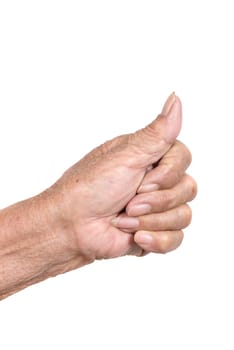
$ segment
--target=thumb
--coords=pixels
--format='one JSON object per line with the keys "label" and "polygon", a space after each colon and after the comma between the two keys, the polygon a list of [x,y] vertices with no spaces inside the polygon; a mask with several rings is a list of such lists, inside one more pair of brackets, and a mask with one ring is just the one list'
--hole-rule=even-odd
{"label": "thumb", "polygon": [[132,135],[132,141],[135,148],[143,157],[147,166],[156,162],[168,151],[171,146],[175,141],[181,129],[182,119],[182,107],[180,99],[173,93],[169,97],[166,102],[160,115],[149,125],[133,134]]}

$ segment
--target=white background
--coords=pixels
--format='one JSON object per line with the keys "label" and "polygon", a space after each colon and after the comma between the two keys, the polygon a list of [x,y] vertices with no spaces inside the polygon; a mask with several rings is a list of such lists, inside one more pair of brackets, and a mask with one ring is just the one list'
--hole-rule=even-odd
{"label": "white background", "polygon": [[134,131],[150,122],[159,112],[166,97],[174,90],[182,98],[184,110],[184,123],[180,138],[190,147],[194,159],[190,171],[199,184],[199,194],[192,206],[194,212],[193,223],[186,231],[186,237],[181,248],[166,256],[151,255],[141,259],[130,257],[96,263],[31,287],[5,300],[0,303],[0,349],[83,349],[181,349],[233,349],[234,286],[233,281],[234,260],[233,247],[233,157],[234,141],[233,134],[234,104],[233,89],[234,73],[233,64],[234,60],[233,39],[234,27],[232,1],[117,0],[51,1],[20,1],[2,0],[0,4],[0,149],[1,159],[0,208],[38,193],[52,184],[65,170],[95,146],[119,134]]}

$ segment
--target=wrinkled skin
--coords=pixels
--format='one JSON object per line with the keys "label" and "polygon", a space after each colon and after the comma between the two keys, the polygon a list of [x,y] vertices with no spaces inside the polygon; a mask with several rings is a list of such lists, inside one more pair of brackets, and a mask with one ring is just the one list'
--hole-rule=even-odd
{"label": "wrinkled skin", "polygon": [[[184,145],[176,140],[181,126],[181,103],[177,97],[171,96],[164,107],[163,113],[151,124],[136,133],[120,136],[102,145],[87,155],[64,174],[51,189],[53,198],[59,198],[64,227],[68,228],[72,247],[89,261],[97,259],[117,257],[128,254],[142,255],[146,252],[165,252],[178,248],[183,238],[182,228],[186,227],[191,221],[191,211],[186,203],[194,198],[196,194],[196,185],[193,179],[184,173],[191,160],[190,153]],[[131,208],[148,196],[148,202],[152,207],[151,211],[138,217],[139,224],[130,228],[121,224],[120,218],[131,216]],[[141,184],[156,184],[157,190],[153,191],[148,191],[152,186],[145,191]],[[144,233],[149,235],[152,240],[143,240]],[[160,204],[156,204],[158,196],[161,196]],[[159,209],[161,204],[162,210]]]}

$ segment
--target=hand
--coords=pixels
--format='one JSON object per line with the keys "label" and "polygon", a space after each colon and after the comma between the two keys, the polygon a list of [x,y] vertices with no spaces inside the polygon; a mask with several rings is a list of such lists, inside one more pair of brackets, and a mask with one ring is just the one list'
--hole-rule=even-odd
{"label": "hand", "polygon": [[[126,232],[135,234],[134,240],[146,251],[143,253],[150,252],[165,253],[178,247],[182,241],[184,233],[180,230],[184,228],[191,222],[191,210],[186,203],[194,199],[197,192],[197,188],[196,183],[191,176],[185,174],[185,171],[190,164],[191,160],[191,154],[185,145],[178,141],[176,141],[169,151],[165,154],[156,167],[149,171],[145,176],[136,196],[130,201],[126,207],[125,212],[120,214],[115,221],[115,226]],[[131,217],[138,217],[139,222],[137,232],[127,226],[133,222]],[[147,240],[144,244],[141,237]],[[154,189],[156,191],[147,192]]]}
{"label": "hand", "polygon": [[[147,225],[146,221],[138,226],[138,221],[135,217],[135,228],[138,232],[135,236],[113,226],[114,220],[129,202],[127,211],[131,209],[131,202],[137,191],[142,192],[142,186],[154,176],[160,184],[160,175],[157,175],[157,168],[147,173],[150,166],[157,163],[168,151],[174,143],[181,127],[181,102],[175,95],[171,95],[165,105],[161,115],[152,123],[145,128],[135,133],[117,137],[94,150],[66,172],[63,176],[51,189],[50,193],[60,210],[60,219],[63,226],[70,238],[71,248],[84,257],[88,262],[98,259],[115,257],[127,254],[141,254],[146,245],[139,241],[139,233],[138,229]],[[183,208],[179,214],[182,215]]]}

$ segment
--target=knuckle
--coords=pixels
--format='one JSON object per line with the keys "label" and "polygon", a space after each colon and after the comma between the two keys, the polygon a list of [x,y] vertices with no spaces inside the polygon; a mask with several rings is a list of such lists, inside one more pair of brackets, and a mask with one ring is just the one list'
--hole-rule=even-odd
{"label": "knuckle", "polygon": [[182,142],[177,140],[177,144],[180,148],[181,149],[180,152],[183,153],[183,158],[185,159],[188,166],[191,164],[192,160],[192,156],[191,152],[187,146],[183,143]]}
{"label": "knuckle", "polygon": [[192,219],[192,211],[190,207],[188,206],[190,205],[185,204],[183,207],[184,226],[186,227],[187,226],[191,223]]}
{"label": "knuckle", "polygon": [[164,187],[169,188],[173,185],[179,183],[179,182],[181,179],[182,174],[181,173],[181,169],[176,168],[173,163],[169,163],[162,166],[164,167],[160,169],[161,171],[162,176],[161,181],[161,185]]}
{"label": "knuckle", "polygon": [[192,155],[190,151],[187,147],[186,145],[185,148],[184,156],[187,161],[187,165],[189,166],[191,164],[192,160]]}
{"label": "knuckle", "polygon": [[173,184],[178,184],[180,181],[182,176],[181,171],[181,169],[170,169],[169,173],[168,174],[168,183],[172,182],[171,181],[172,178],[173,180]]}
{"label": "knuckle", "polygon": [[196,182],[190,175],[186,174],[184,176],[184,188],[188,194],[188,201],[190,201],[194,199],[196,197],[197,193],[197,184]]}
{"label": "knuckle", "polygon": [[179,247],[181,244],[183,240],[184,236],[183,231],[179,230],[181,231],[165,232],[161,232],[160,235],[160,239],[158,243],[157,252],[161,254],[165,254]]}
{"label": "knuckle", "polygon": [[183,240],[184,236],[184,234],[182,230],[174,231],[164,231],[156,232],[154,243],[151,250],[153,252],[161,254],[165,254],[179,247],[181,244]]}
{"label": "knuckle", "polygon": [[198,191],[198,190],[196,181],[191,177],[191,185],[190,183],[191,190],[191,194],[193,200],[196,196]]}
{"label": "knuckle", "polygon": [[169,234],[165,232],[166,233],[161,233],[160,236],[159,240],[157,242],[157,252],[161,254],[166,254],[170,249],[171,244],[171,240]]}
{"label": "knuckle", "polygon": [[137,154],[140,158],[139,159],[139,165],[145,167],[146,165],[153,164],[159,160],[165,150],[166,145],[160,134],[158,130],[154,130],[150,125],[145,128],[137,131],[129,136],[129,149],[134,156],[134,160]]}
{"label": "knuckle", "polygon": [[165,191],[161,191],[160,198],[160,203],[163,208],[163,210],[166,210],[171,208],[175,202],[175,196],[174,191],[170,190],[163,190]]}

